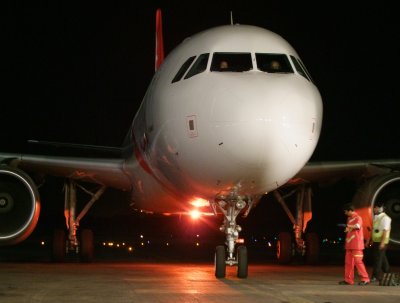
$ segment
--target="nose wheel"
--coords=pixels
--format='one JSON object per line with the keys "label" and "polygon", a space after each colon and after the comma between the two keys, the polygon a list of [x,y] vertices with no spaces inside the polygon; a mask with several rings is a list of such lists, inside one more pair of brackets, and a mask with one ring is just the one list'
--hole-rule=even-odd
{"label": "nose wheel", "polygon": [[216,278],[224,278],[226,275],[226,257],[225,246],[221,245],[216,247],[215,256],[215,274]]}
{"label": "nose wheel", "polygon": [[239,246],[237,249],[237,262],[238,267],[237,274],[238,278],[247,278],[248,274],[248,266],[247,251],[247,247],[245,246]]}
{"label": "nose wheel", "polygon": [[[226,251],[225,246],[221,245],[216,247],[215,258],[215,274],[216,278],[225,278],[226,274],[226,267],[227,263],[229,264],[226,259]],[[237,263],[237,274],[238,278],[247,278],[248,274],[248,268],[247,247],[242,245],[237,248],[237,259],[236,257]]]}

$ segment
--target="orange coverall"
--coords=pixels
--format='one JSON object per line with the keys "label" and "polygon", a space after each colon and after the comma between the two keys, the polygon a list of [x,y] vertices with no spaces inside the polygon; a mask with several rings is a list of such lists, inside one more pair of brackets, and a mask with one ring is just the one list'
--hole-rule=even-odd
{"label": "orange coverall", "polygon": [[345,247],[346,252],[345,257],[345,273],[344,280],[350,284],[354,284],[354,268],[355,266],[362,281],[370,282],[370,280],[363,261],[363,251],[365,247],[364,242],[363,230],[362,226],[363,224],[362,219],[355,211],[347,220]]}

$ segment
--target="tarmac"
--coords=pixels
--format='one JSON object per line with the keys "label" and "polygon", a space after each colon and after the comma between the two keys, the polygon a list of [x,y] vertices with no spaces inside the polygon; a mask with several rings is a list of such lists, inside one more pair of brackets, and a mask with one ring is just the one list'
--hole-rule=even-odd
{"label": "tarmac", "polygon": [[[247,279],[236,278],[236,267],[228,267],[226,278],[216,279],[212,262],[192,262],[135,260],[131,262],[96,262],[87,264],[74,262],[61,263],[41,262],[36,263],[28,262],[0,262],[0,302],[4,303],[89,302],[149,302],[153,303],[184,302],[222,302],[237,303],[241,302],[296,303],[359,303],[372,303],[400,302],[400,286],[380,286],[377,282],[365,286],[353,285],[337,285],[343,274],[343,267],[338,265],[322,265],[318,266],[265,264],[249,264],[249,275]],[[400,271],[398,267],[393,270]]]}

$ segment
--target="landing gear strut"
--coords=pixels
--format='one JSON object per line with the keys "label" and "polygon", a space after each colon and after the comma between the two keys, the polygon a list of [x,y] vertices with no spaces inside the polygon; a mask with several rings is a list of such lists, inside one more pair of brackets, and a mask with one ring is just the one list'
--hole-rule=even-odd
{"label": "landing gear strut", "polygon": [[217,213],[217,209],[223,213],[224,217],[224,222],[220,229],[220,231],[224,232],[226,236],[226,247],[222,245],[216,247],[215,258],[215,276],[218,278],[224,278],[226,275],[226,265],[232,266],[237,264],[238,268],[237,275],[240,278],[246,278],[248,275],[247,247],[242,245],[236,248],[236,255],[235,252],[235,246],[239,238],[239,233],[242,229],[236,222],[237,217],[245,208],[246,210],[243,216],[246,217],[253,205],[251,198],[244,196],[240,196],[234,191],[227,196],[218,196],[215,201],[211,203],[211,205],[215,214]]}
{"label": "landing gear strut", "polygon": [[[64,261],[67,254],[72,252],[80,256],[80,260],[83,262],[91,262],[93,258],[94,247],[92,230],[87,229],[83,229],[80,234],[80,239],[78,239],[78,229],[80,221],[86,214],[90,208],[100,197],[104,192],[106,188],[105,186],[101,186],[94,194],[83,187],[77,184],[72,180],[68,180],[65,185],[65,201],[64,214],[66,221],[66,225],[68,232],[68,237],[66,237],[64,230],[55,230],[53,236],[52,256],[54,261],[60,262]],[[77,206],[76,189],[77,186],[86,193],[92,196],[91,200],[87,203],[81,212],[76,217],[76,204]]]}
{"label": "landing gear strut", "polygon": [[[288,232],[282,232],[279,234],[277,246],[277,254],[278,262],[282,264],[288,264],[296,253],[302,256],[307,264],[316,264],[319,256],[319,236],[315,233],[308,233],[304,235],[307,225],[307,224],[312,217],[311,206],[311,189],[308,185],[303,185],[282,197],[276,189],[273,193],[275,197],[283,208],[293,224],[294,240],[292,240],[292,235]],[[296,219],[292,214],[285,202],[285,198],[294,194],[296,194]]]}

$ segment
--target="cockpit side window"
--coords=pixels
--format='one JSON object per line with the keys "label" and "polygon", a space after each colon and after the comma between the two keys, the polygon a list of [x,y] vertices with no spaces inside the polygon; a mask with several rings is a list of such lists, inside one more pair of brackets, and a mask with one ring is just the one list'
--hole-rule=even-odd
{"label": "cockpit side window", "polygon": [[189,71],[184,78],[185,79],[187,79],[202,72],[206,70],[209,56],[209,54],[208,53],[200,55]]}
{"label": "cockpit side window", "polygon": [[251,55],[251,53],[227,53],[217,52],[213,54],[211,66],[211,72],[243,72],[248,71],[253,69]]}
{"label": "cockpit side window", "polygon": [[302,59],[297,58],[299,59],[297,59],[299,63],[300,64],[307,75],[309,80],[312,82],[314,82],[310,74],[306,68],[304,64],[301,60]]}
{"label": "cockpit side window", "polygon": [[192,63],[196,57],[197,56],[193,56],[189,58],[183,63],[183,64],[173,79],[171,83],[173,83],[181,80],[181,79]]}
{"label": "cockpit side window", "polygon": [[292,56],[290,56],[292,60],[297,72],[304,77],[310,81],[313,82],[312,79],[308,73],[304,66],[300,60],[291,55]]}
{"label": "cockpit side window", "polygon": [[292,67],[287,56],[283,54],[273,54],[261,53],[257,53],[255,54],[257,63],[258,70],[265,72],[272,73],[292,73],[294,72]]}

